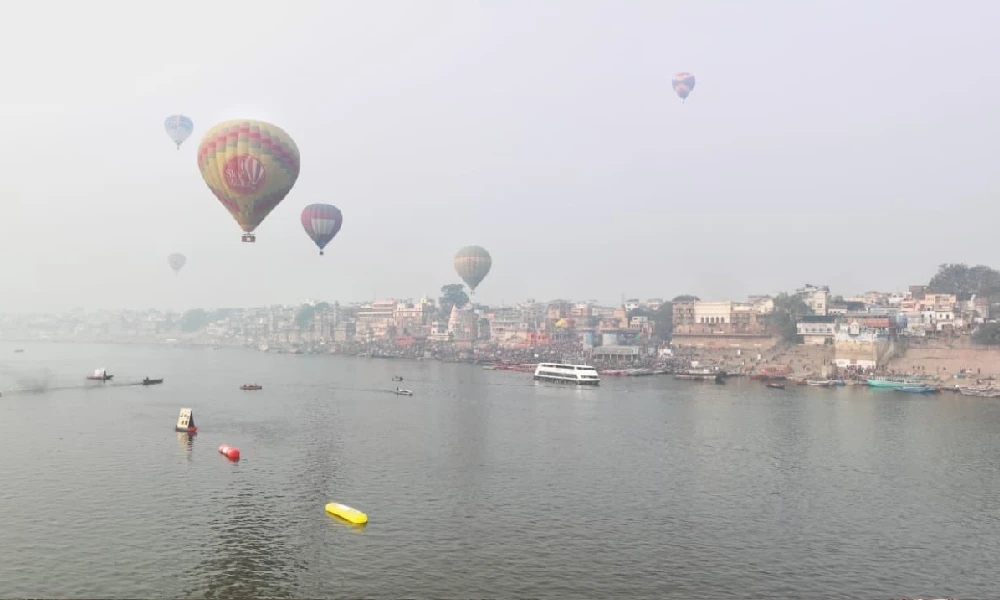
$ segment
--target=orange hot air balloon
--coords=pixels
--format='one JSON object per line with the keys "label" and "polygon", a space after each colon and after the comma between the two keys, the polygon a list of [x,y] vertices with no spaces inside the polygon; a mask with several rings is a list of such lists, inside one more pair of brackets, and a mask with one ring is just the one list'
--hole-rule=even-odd
{"label": "orange hot air balloon", "polygon": [[245,119],[222,122],[210,129],[202,139],[198,152],[198,166],[205,182],[216,197],[232,215],[243,231],[242,242],[255,242],[254,231],[291,190],[297,180],[300,169],[300,157],[298,148],[292,139],[284,130],[270,123]]}
{"label": "orange hot air balloon", "polygon": [[461,248],[454,258],[454,266],[458,274],[474,293],[476,288],[482,281],[490,271],[492,263],[491,257],[488,251],[479,246],[469,246]]}
{"label": "orange hot air balloon", "polygon": [[672,81],[672,87],[676,94],[683,100],[684,102],[695,86],[695,78],[694,74],[686,72],[681,72],[674,75]]}

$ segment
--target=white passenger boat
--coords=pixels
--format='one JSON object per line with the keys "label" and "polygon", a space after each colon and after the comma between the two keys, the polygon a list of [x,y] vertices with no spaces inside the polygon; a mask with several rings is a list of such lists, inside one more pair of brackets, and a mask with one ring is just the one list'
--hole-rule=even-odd
{"label": "white passenger boat", "polygon": [[595,386],[599,385],[600,379],[596,369],[592,366],[549,363],[542,363],[537,366],[534,375],[534,379],[536,380],[579,385],[590,385]]}

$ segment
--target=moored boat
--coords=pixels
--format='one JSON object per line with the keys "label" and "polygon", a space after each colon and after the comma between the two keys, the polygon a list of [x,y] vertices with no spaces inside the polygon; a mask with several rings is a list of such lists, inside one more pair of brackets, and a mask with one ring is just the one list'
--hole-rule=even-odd
{"label": "moored boat", "polygon": [[774,389],[778,389],[782,390],[785,389],[785,383],[781,382],[778,382],[770,381],[766,383],[766,387]]}
{"label": "moored boat", "polygon": [[937,393],[941,392],[939,387],[927,385],[908,385],[892,388],[895,392],[922,394]]}
{"label": "moored boat", "polygon": [[720,377],[725,377],[725,373],[711,369],[706,368],[702,369],[690,369],[678,372],[674,375],[674,379],[680,380],[699,381],[718,381]]}
{"label": "moored boat", "polygon": [[990,398],[1000,397],[1000,388],[989,386],[971,386],[967,387],[963,387],[959,389],[960,393],[964,396],[981,397]]}
{"label": "moored boat", "polygon": [[758,371],[749,375],[750,379],[755,380],[767,381],[776,380],[776,381],[785,380],[790,375],[790,371],[787,365],[769,365],[759,368]]}
{"label": "moored boat", "polygon": [[920,381],[909,378],[873,378],[865,380],[870,387],[879,388],[885,388],[892,389],[902,387],[908,387],[926,385]]}
{"label": "moored boat", "polygon": [[814,380],[808,379],[804,381],[807,386],[822,387],[832,387],[835,383],[831,380]]}

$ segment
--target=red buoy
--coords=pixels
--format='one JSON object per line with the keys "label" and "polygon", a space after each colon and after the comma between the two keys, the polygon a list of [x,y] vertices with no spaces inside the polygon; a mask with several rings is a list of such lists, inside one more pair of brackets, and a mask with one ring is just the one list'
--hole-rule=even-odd
{"label": "red buoy", "polygon": [[219,446],[219,452],[231,460],[235,461],[240,459],[240,452],[237,448],[226,445]]}

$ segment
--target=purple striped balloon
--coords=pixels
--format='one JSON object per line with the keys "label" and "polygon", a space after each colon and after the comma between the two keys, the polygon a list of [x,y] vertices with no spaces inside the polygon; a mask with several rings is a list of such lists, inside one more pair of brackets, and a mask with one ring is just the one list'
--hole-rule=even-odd
{"label": "purple striped balloon", "polygon": [[337,207],[327,204],[313,204],[304,208],[300,219],[306,232],[319,248],[321,256],[325,247],[340,231],[343,221],[342,213]]}

